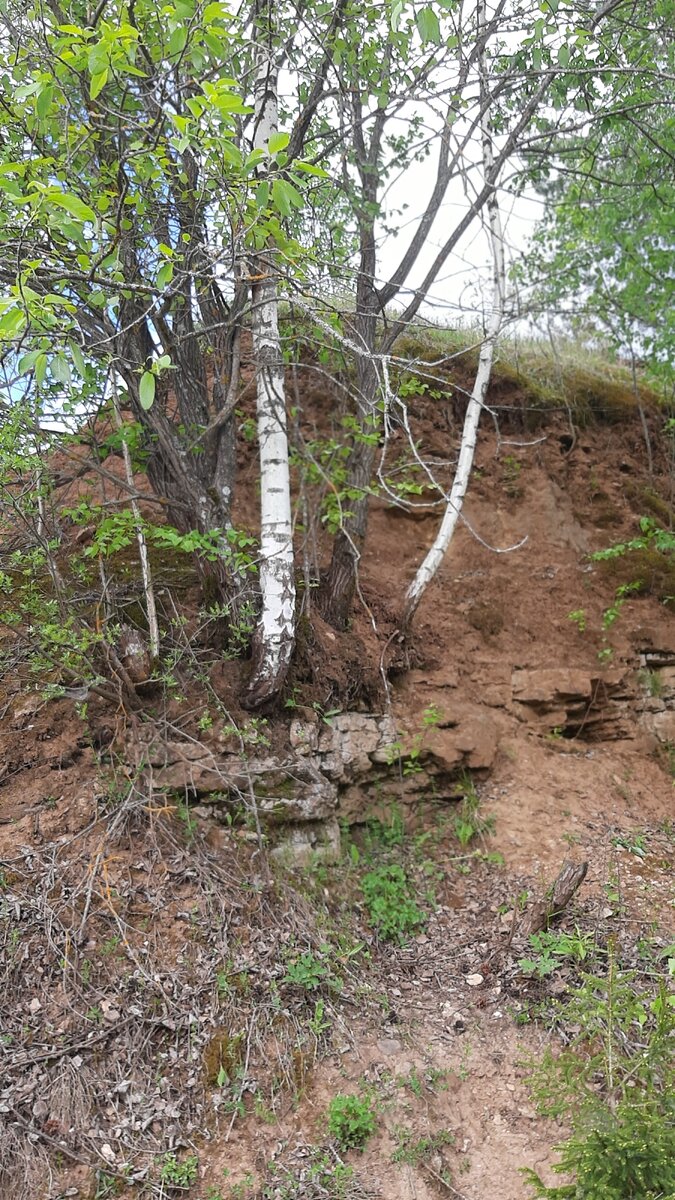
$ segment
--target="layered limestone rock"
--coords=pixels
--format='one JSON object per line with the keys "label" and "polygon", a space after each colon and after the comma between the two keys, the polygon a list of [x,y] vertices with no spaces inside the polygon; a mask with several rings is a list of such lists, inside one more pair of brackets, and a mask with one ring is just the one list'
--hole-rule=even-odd
{"label": "layered limestone rock", "polygon": [[311,709],[299,709],[290,724],[288,753],[280,756],[252,751],[249,758],[236,741],[225,739],[217,749],[194,740],[165,740],[158,735],[130,746],[130,755],[150,788],[200,799],[200,811],[217,819],[255,809],[264,828],[276,838],[284,837],[275,850],[301,861],[313,855],[334,858],[339,849],[339,820],[362,821],[382,791],[391,793],[393,785],[400,799],[409,794],[416,796],[433,786],[436,796],[455,796],[452,784],[461,768],[484,769],[491,767],[497,749],[498,731],[490,714],[478,710],[430,723],[412,735],[400,737],[391,715],[348,712],[322,718]]}
{"label": "layered limestone rock", "polygon": [[151,786],[166,791],[182,792],[187,796],[207,796],[213,808],[242,808],[256,799],[258,811],[268,824],[326,820],[334,814],[338,797],[336,785],[323,774],[316,760],[291,756],[285,758],[245,756],[234,754],[217,754],[208,747],[195,742],[159,741],[137,744],[135,751],[136,764],[147,771]]}
{"label": "layered limestone rock", "polygon": [[202,811],[220,820],[253,810],[274,843],[274,854],[302,862],[314,857],[330,859],[339,855],[339,820],[355,823],[364,820],[372,808],[396,798],[399,803],[433,792],[435,798],[455,799],[457,776],[464,770],[490,770],[497,754],[500,737],[519,720],[541,735],[554,732],[583,742],[649,736],[666,745],[675,744],[675,651],[651,649],[642,653],[639,667],[598,667],[597,671],[558,666],[509,670],[501,664],[491,672],[489,662],[478,663],[473,702],[467,702],[451,672],[410,672],[408,710],[412,699],[419,703],[419,717],[403,735],[391,715],[347,711],[326,717],[305,706],[296,709],[290,724],[287,751],[277,755],[257,744],[246,750],[239,736],[211,737],[208,746],[193,740],[163,740],[158,733],[133,747],[134,759],[149,788],[200,799]]}
{"label": "layered limestone rock", "polygon": [[541,732],[559,731],[563,736],[574,737],[586,741],[634,738],[636,730],[634,710],[635,688],[628,671],[623,668],[608,668],[596,673],[574,668],[557,667],[514,671],[512,677],[512,710],[519,719],[533,725]]}

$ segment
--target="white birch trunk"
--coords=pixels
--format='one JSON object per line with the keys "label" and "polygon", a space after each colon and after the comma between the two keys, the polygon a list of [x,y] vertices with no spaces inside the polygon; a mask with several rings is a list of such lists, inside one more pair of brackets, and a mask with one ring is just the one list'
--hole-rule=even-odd
{"label": "white birch trunk", "polygon": [[[443,519],[433,543],[417,572],[406,594],[403,622],[404,628],[409,625],[428,585],[438,572],[452,540],[466,493],[473,463],[479,423],[491,375],[495,345],[503,321],[505,280],[504,246],[500,210],[495,186],[487,204],[489,235],[493,267],[492,310],[480,351],[476,376],[466,412],[456,471]],[[483,174],[486,181],[490,179],[494,162],[493,147],[486,116],[482,131]]]}
{"label": "white birch trunk", "polygon": [[[261,611],[253,641],[253,670],[245,699],[246,707],[253,708],[272,701],[282,688],[293,652],[295,636],[295,582],[284,370],[278,324],[278,297],[270,250],[252,262],[251,273],[256,280],[252,292],[252,335],[257,387],[257,425],[260,455],[261,507],[260,570]],[[277,129],[277,76],[273,56],[272,22],[273,18],[273,0],[263,0],[260,6],[257,27],[260,58],[256,77],[254,149],[265,149],[269,138]]]}
{"label": "white birch trunk", "polygon": [[[136,498],[132,495],[130,501],[132,512],[134,517],[148,623],[149,645],[150,657],[153,663],[159,658],[160,646],[160,637],[153,581],[141,512]],[[130,492],[134,491],[133,469],[129,449],[123,434],[123,424],[119,406],[116,383],[113,379],[113,408],[116,426],[121,433],[122,451],[126,477]]]}

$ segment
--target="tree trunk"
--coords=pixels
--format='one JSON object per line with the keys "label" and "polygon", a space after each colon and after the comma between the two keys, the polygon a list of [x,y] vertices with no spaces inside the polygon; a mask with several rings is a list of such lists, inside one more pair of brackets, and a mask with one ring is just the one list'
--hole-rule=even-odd
{"label": "tree trunk", "polygon": [[450,545],[462,508],[472,468],[479,423],[491,374],[495,345],[502,323],[504,308],[505,268],[503,234],[497,196],[492,143],[486,116],[482,130],[483,169],[485,182],[492,185],[492,191],[487,202],[488,219],[493,268],[492,311],[480,350],[478,368],[465,416],[457,468],[441,525],[432,545],[419,568],[406,594],[403,621],[404,629],[410,625],[425,590],[436,574]]}
{"label": "tree trunk", "polygon": [[362,164],[362,182],[365,201],[371,207],[360,215],[360,260],[353,334],[354,343],[359,347],[356,369],[356,396],[361,434],[356,440],[349,458],[347,475],[349,492],[358,492],[356,498],[348,500],[349,512],[335,538],[329,571],[322,590],[321,607],[324,618],[336,629],[345,630],[349,622],[358,580],[358,568],[367,529],[370,487],[373,475],[376,448],[367,434],[371,433],[380,386],[380,378],[376,357],[377,328],[379,303],[375,287],[376,248],[373,212],[378,185],[377,162],[379,151],[379,136],[376,128],[367,154],[364,142],[357,137],[357,147],[364,160]]}
{"label": "tree trunk", "polygon": [[[138,502],[132,493],[130,503],[136,526],[136,533],[148,624],[150,658],[153,663],[159,659],[160,645],[160,636],[152,575],[142,518]],[[116,381],[113,376],[112,388],[113,400],[113,411],[116,427],[121,434],[123,458],[127,483],[131,494],[134,486],[132,462],[128,445],[124,435],[124,428],[119,406]]]}
{"label": "tree trunk", "polygon": [[[278,696],[285,681],[295,642],[295,584],[284,368],[278,324],[278,300],[272,251],[257,257],[251,264],[251,272],[255,281],[252,291],[252,334],[257,386],[257,422],[260,453],[261,509],[260,538],[260,587],[261,609],[254,637],[252,674],[243,702],[248,709],[271,704]],[[269,137],[277,131],[277,69],[274,61],[273,0],[261,0],[257,15],[256,30],[260,56],[255,87],[255,122],[254,149],[266,149]]]}
{"label": "tree trunk", "polygon": [[372,478],[374,463],[374,446],[359,441],[354,447],[348,464],[350,489],[360,489],[361,494],[357,499],[350,501],[350,513],[335,536],[330,566],[322,591],[321,610],[325,620],[336,629],[345,631],[350,620],[358,576],[358,568],[367,529],[368,507],[368,489]]}

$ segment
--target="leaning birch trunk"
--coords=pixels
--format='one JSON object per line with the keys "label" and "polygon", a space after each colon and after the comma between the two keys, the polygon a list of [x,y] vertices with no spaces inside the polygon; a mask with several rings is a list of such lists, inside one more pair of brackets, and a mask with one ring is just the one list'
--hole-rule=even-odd
{"label": "leaning birch trunk", "polygon": [[[457,467],[444,516],[435,539],[406,593],[402,628],[407,628],[412,620],[425,590],[436,574],[450,545],[460,515],[472,468],[480,418],[491,375],[495,345],[502,323],[504,307],[505,271],[503,236],[495,180],[493,179],[493,191],[487,202],[488,222],[493,268],[492,311],[480,350],[477,372],[466,412]],[[486,182],[491,180],[493,173],[493,152],[490,134],[485,124],[482,130],[483,171]]]}
{"label": "leaning birch trunk", "polygon": [[[252,290],[252,336],[257,388],[257,425],[260,453],[261,513],[260,554],[260,582],[261,608],[253,642],[252,674],[244,700],[246,708],[256,708],[273,701],[283,687],[294,647],[295,633],[295,588],[289,460],[283,359],[278,324],[278,296],[274,270],[273,251],[269,250],[252,261],[251,273],[255,280]],[[255,87],[255,122],[254,149],[266,150],[269,138],[277,129],[277,71],[273,55],[273,0],[261,0],[256,25],[260,56]]]}

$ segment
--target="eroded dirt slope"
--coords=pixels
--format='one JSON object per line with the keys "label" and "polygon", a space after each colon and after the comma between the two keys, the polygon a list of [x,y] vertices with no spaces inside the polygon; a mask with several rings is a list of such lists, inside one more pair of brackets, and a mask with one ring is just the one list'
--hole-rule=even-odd
{"label": "eroded dirt slope", "polygon": [[[614,939],[630,957],[642,937],[664,946],[673,938],[673,782],[675,622],[655,596],[631,596],[608,631],[601,620],[617,585],[587,553],[634,534],[645,474],[638,422],[568,435],[562,423],[531,445],[498,446],[489,432],[479,442],[478,472],[453,549],[421,607],[408,669],[392,676],[390,700],[406,756],[412,746],[456,766],[459,728],[482,811],[495,824],[464,852],[456,842],[449,799],[411,790],[404,766],[378,798],[379,808],[400,807],[406,828],[400,849],[421,889],[428,875],[427,922],[402,948],[378,943],[366,918],[357,883],[369,853],[357,829],[351,860],[269,883],[250,830],[218,828],[170,798],[159,805],[134,791],[133,772],[101,760],[101,751],[124,732],[125,714],[94,703],[85,726],[69,700],[49,701],[7,688],[0,731],[0,838],[4,971],[0,1167],[6,1200],[111,1196],[128,1166],[136,1183],[123,1194],[232,1198],[266,1196],[368,1195],[396,1200],[452,1195],[472,1200],[526,1200],[520,1167],[533,1166],[551,1180],[552,1146],[565,1130],[538,1118],[524,1082],[525,1065],[554,1036],[523,1016],[539,993],[521,971],[511,938],[519,895],[541,893],[567,858],[589,861],[588,877],[565,921],[606,945]],[[362,565],[363,608],[355,614],[355,628],[392,630],[398,601],[433,535],[437,515],[406,514],[377,501]],[[336,1162],[325,1122],[331,1097],[360,1088],[375,1096],[379,1126],[362,1154],[343,1155],[356,1169],[346,1191],[316,1191],[316,1147]],[[320,957],[324,939],[335,947],[335,971],[344,971],[342,991],[299,989],[285,978],[290,955],[307,947]],[[170,1149],[195,1167],[183,1190],[164,1169]],[[440,434],[430,417],[423,432],[430,455]],[[272,734],[283,743],[289,717]],[[374,798],[363,794],[363,821]],[[425,1154],[409,1152],[427,1138]]]}

